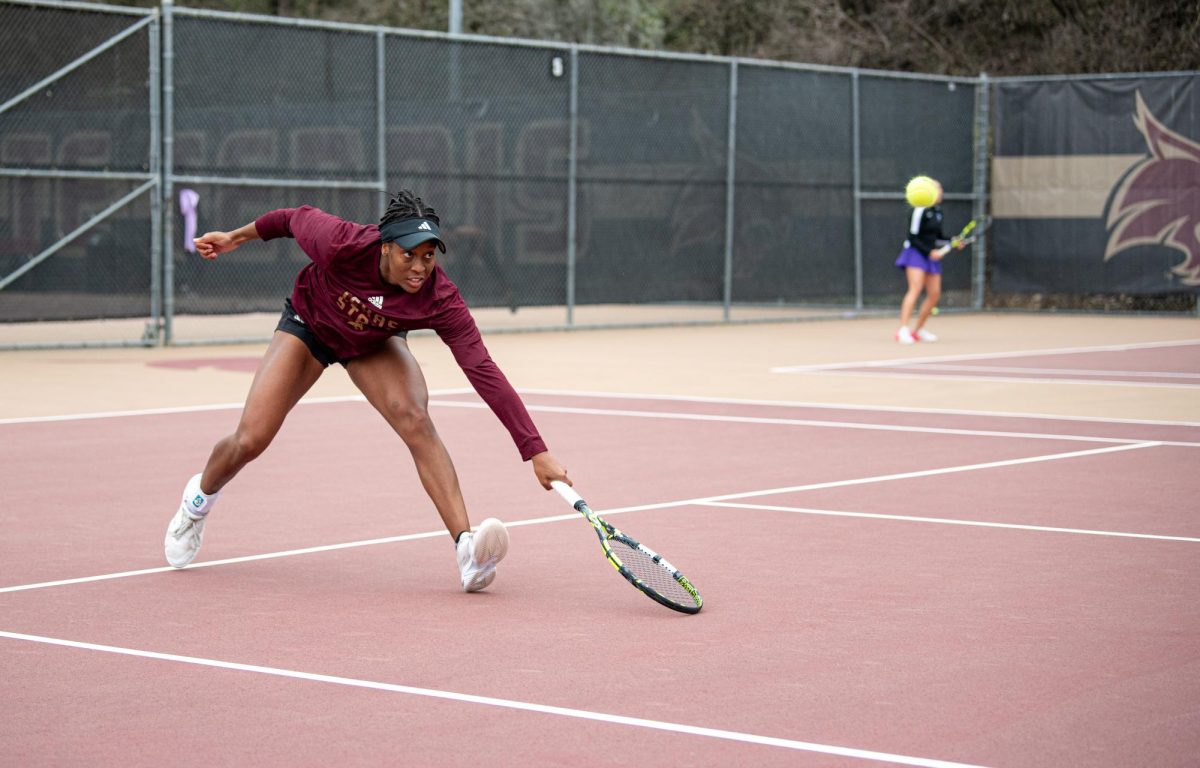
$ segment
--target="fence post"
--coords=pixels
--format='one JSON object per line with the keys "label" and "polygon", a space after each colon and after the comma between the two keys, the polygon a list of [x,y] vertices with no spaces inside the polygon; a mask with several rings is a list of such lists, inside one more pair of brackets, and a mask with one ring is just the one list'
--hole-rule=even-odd
{"label": "fence post", "polygon": [[727,152],[726,195],[724,257],[723,318],[728,322],[731,318],[733,260],[735,189],[736,167],[735,163],[736,149],[736,123],[738,88],[738,63],[735,58],[730,64]]}
{"label": "fence post", "polygon": [[377,172],[379,187],[379,208],[381,212],[385,210],[389,202],[386,145],[386,37],[384,30],[381,28],[376,31],[376,86],[377,110],[376,114],[377,128]]}
{"label": "fence post", "polygon": [[862,228],[861,169],[861,138],[859,72],[855,69],[851,74],[852,148],[853,221],[855,292],[855,310],[862,310],[864,306]]}
{"label": "fence post", "polygon": [[167,346],[173,344],[173,319],[175,303],[174,267],[173,184],[173,95],[174,91],[173,68],[173,0],[162,0],[162,132],[161,177],[160,188],[162,204],[160,212],[162,236],[161,243],[163,294],[162,325],[162,343]]}
{"label": "fence post", "polygon": [[149,60],[149,146],[148,150],[149,170],[156,182],[150,193],[150,292],[150,316],[144,329],[142,340],[145,345],[152,346],[163,342],[162,326],[163,322],[163,261],[162,252],[163,238],[161,229],[163,225],[161,143],[161,82],[160,56],[161,15],[156,11],[157,21],[151,26],[148,38]]}
{"label": "fence post", "polygon": [[575,301],[576,266],[577,250],[576,244],[577,234],[577,165],[578,143],[578,47],[572,46],[570,50],[569,121],[568,185],[567,194],[567,230],[566,309],[566,326],[572,326]]}
{"label": "fence post", "polygon": [[[987,192],[988,176],[988,162],[990,150],[990,94],[988,75],[982,72],[976,90],[976,99],[974,189],[973,218],[978,221],[984,216],[988,208]],[[987,236],[986,230],[980,237],[974,249],[972,309],[977,311],[983,309],[986,289],[986,270]]]}

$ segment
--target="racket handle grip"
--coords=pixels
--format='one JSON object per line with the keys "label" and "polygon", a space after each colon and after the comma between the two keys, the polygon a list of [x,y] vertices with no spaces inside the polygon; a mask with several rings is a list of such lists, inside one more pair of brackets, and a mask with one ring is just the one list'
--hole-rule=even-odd
{"label": "racket handle grip", "polygon": [[572,487],[561,481],[553,480],[551,483],[552,488],[564,499],[572,506],[578,509],[578,505],[584,501],[581,497]]}

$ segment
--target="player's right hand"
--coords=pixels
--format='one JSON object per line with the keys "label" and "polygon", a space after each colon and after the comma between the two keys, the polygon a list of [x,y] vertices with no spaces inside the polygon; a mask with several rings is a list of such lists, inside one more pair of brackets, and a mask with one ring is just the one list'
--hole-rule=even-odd
{"label": "player's right hand", "polygon": [[193,240],[197,252],[203,258],[209,260],[215,259],[218,254],[228,252],[234,249],[237,245],[230,232],[209,232]]}

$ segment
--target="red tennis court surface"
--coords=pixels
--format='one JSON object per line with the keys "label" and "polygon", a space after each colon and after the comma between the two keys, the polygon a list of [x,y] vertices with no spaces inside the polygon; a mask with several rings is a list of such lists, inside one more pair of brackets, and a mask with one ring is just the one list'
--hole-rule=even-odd
{"label": "red tennis court surface", "polygon": [[489,591],[460,594],[452,548],[401,444],[367,405],[354,400],[303,404],[270,450],[227,488],[209,524],[201,557],[183,572],[164,567],[161,540],[182,484],[237,418],[234,408],[3,423],[0,561],[0,661],[3,665],[0,761],[7,765],[109,765],[700,766],[988,765],[993,766],[1195,766],[1200,747],[1200,474],[1200,424],[1041,418],[530,392],[525,398],[545,436],[596,510],[664,554],[694,580],[707,603],[696,617],[672,613],[638,594],[606,566],[588,523],[536,483],[494,417],[471,394],[435,397],[435,419],[454,456],[475,521],[494,514],[511,524],[512,550]]}

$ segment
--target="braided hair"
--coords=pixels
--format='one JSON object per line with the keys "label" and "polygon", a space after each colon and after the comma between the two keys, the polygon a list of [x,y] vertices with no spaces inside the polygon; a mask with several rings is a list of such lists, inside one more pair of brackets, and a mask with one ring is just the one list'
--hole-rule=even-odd
{"label": "braided hair", "polygon": [[406,189],[394,194],[391,198],[387,208],[380,220],[380,226],[392,221],[413,218],[424,218],[432,221],[440,226],[440,220],[438,215],[432,207],[427,205],[411,191]]}

